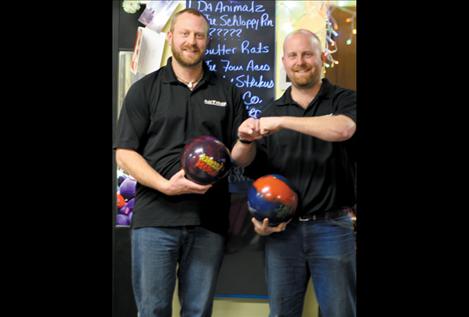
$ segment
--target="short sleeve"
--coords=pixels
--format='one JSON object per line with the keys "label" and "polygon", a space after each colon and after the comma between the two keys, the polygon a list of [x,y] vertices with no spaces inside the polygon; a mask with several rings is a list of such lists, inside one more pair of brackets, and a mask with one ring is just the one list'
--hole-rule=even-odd
{"label": "short sleeve", "polygon": [[346,89],[342,89],[336,96],[334,99],[334,106],[333,104],[335,110],[334,115],[341,115],[339,114],[345,115],[351,118],[356,123],[356,92]]}
{"label": "short sleeve", "polygon": [[117,127],[117,134],[114,145],[114,148],[124,148],[137,150],[142,146],[141,142],[148,128],[150,121],[149,103],[145,93],[143,82],[138,81],[130,87],[124,99],[122,108],[119,117]]}

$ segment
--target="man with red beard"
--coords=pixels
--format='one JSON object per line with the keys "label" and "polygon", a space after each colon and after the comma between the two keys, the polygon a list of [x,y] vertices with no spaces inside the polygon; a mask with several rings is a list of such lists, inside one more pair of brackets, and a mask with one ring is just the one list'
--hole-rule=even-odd
{"label": "man with red beard", "polygon": [[208,42],[209,21],[199,11],[188,8],[177,13],[172,20],[167,39],[172,51],[172,57],[168,59],[167,65],[141,79],[131,86],[125,98],[119,118],[117,136],[114,146],[118,165],[137,180],[137,188],[131,233],[132,249],[132,281],[135,300],[140,317],[170,317],[174,290],[177,275],[182,317],[206,317],[211,315],[215,286],[224,251],[224,242],[229,222],[230,197],[226,178],[212,185],[200,185],[186,179],[180,164],[180,156],[186,142],[191,138],[202,135],[213,135],[231,149],[232,159],[242,166],[244,153],[250,146],[237,141],[237,128],[248,117],[240,95],[235,87],[209,70],[203,58]]}
{"label": "man with red beard", "polygon": [[356,317],[356,278],[355,239],[352,222],[349,212],[355,204],[355,164],[352,142],[356,127],[356,92],[333,85],[326,79],[321,80],[322,62],[321,44],[318,37],[310,31],[302,29],[293,32],[286,37],[283,48],[283,65],[292,84],[281,97],[266,108],[252,132],[241,125],[238,132],[244,141],[252,141],[249,155],[256,158],[246,170],[251,177],[256,178],[262,175],[274,173],[286,177],[298,193],[299,202],[295,217],[289,222],[274,227],[270,226],[267,218],[261,222],[252,217],[255,231],[265,237],[265,252],[266,274],[270,303],[270,316],[301,317],[307,282],[311,276],[318,303],[323,317]]}

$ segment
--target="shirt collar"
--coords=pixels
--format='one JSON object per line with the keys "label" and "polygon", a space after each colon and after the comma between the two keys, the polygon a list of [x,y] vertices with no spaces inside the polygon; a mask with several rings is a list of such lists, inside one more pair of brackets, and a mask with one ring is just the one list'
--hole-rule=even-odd
{"label": "shirt collar", "polygon": [[[332,90],[333,86],[329,81],[327,78],[323,78],[322,83],[320,89],[318,93],[312,101],[315,100],[319,100],[323,98],[329,98],[330,94]],[[283,106],[296,104],[296,102],[292,99],[291,94],[291,85],[280,98],[273,103],[276,106]]]}
{"label": "shirt collar", "polygon": [[[166,83],[177,83],[179,82],[176,76],[172,67],[172,57],[168,57],[167,63],[163,73],[163,82]],[[204,74],[201,80],[200,81],[199,85],[203,85],[206,81],[207,82],[211,84],[215,84],[215,77],[213,72],[210,71],[207,65],[204,60],[202,64]]]}

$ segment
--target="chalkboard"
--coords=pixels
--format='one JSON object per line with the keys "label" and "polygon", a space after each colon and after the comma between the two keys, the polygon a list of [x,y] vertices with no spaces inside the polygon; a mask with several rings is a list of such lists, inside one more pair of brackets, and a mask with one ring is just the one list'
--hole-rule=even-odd
{"label": "chalkboard", "polygon": [[[205,60],[210,69],[220,74],[239,88],[248,113],[252,117],[258,118],[264,108],[275,98],[275,1],[218,1],[201,0],[197,1],[186,1],[186,7],[195,8],[204,14],[210,22],[209,35],[211,40],[206,52]],[[224,261],[219,276],[216,292],[216,297],[258,298],[263,299],[267,298],[267,290],[264,277],[263,240],[254,232],[249,212],[247,208],[246,196],[247,188],[253,181],[244,176],[242,169],[238,168],[232,170],[229,176],[230,192],[232,193],[230,215],[230,226]]]}
{"label": "chalkboard", "polygon": [[239,88],[250,116],[258,117],[266,105],[274,99],[275,89],[275,1],[230,1],[190,0],[186,2],[186,7],[194,8],[202,12],[210,22],[209,35],[211,40],[206,52],[206,61],[210,69],[221,74]]}

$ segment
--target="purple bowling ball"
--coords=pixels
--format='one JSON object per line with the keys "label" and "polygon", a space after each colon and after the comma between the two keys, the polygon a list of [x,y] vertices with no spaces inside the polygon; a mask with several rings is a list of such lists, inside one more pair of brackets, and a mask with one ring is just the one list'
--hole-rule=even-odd
{"label": "purple bowling ball", "polygon": [[128,177],[124,175],[120,175],[119,177],[118,175],[118,186],[120,186],[124,180],[128,178]]}
{"label": "purple bowling ball", "polygon": [[131,210],[132,211],[135,205],[135,198],[130,199],[126,204],[127,204],[127,205]]}
{"label": "purple bowling ball", "polygon": [[121,184],[119,188],[119,192],[124,198],[127,201],[135,197],[136,189],[136,184],[137,184],[135,180],[131,178],[126,178]]}
{"label": "purple bowling ball", "polygon": [[126,226],[130,225],[130,218],[127,216],[122,214],[118,214],[116,217],[116,225],[121,225]]}
{"label": "purple bowling ball", "polygon": [[193,138],[185,145],[181,157],[181,166],[184,170],[187,178],[192,181],[203,185],[212,184],[227,176],[231,166],[231,161],[230,152],[226,146],[220,141],[214,137],[205,135]]}
{"label": "purple bowling ball", "polygon": [[119,213],[121,214],[128,215],[132,212],[135,204],[135,198],[133,198],[129,200],[124,206],[119,209]]}
{"label": "purple bowling ball", "polygon": [[125,205],[119,209],[118,212],[119,214],[128,215],[130,213],[130,209]]}

